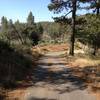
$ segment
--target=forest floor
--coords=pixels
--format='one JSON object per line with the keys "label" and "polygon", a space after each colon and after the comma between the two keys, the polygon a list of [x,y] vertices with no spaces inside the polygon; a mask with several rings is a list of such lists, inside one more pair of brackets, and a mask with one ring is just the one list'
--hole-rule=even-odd
{"label": "forest floor", "polygon": [[[68,49],[66,44],[62,44],[60,45],[53,45],[45,46],[41,47],[33,48],[33,52],[38,50],[39,52],[43,51],[43,56],[40,57],[35,63],[32,70],[31,69],[29,76],[26,78],[28,78],[23,85],[24,86],[21,86],[17,89],[13,90],[8,93],[9,100],[99,100],[100,96],[100,82],[96,83],[96,87],[97,86],[97,84],[99,89],[96,88],[94,84],[95,73],[91,73],[91,71],[97,70],[93,68],[95,67],[93,66],[98,66],[100,62],[100,60],[92,60],[88,58],[74,57],[75,58],[68,56],[67,58],[67,53],[69,52],[66,52]],[[79,52],[79,50],[74,52]],[[100,77],[99,78],[100,80]]]}

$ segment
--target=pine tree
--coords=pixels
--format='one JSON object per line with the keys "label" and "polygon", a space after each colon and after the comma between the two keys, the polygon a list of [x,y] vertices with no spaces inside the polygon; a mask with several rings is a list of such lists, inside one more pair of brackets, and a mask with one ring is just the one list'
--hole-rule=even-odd
{"label": "pine tree", "polygon": [[33,46],[34,45],[38,44],[39,39],[39,35],[37,27],[35,22],[34,21],[34,17],[32,13],[33,12],[30,12],[27,19],[27,23],[26,28],[27,26],[27,31],[28,35],[33,42]]}
{"label": "pine tree", "polygon": [[[93,4],[92,2],[91,4],[91,8],[95,9],[97,17],[97,20],[100,16],[99,17],[100,11],[100,0],[94,0]],[[94,42],[94,50],[93,55],[96,55],[97,49],[98,48],[96,42]],[[99,27],[97,25],[97,30],[99,30]],[[99,34],[100,37],[100,33],[96,33]]]}
{"label": "pine tree", "polygon": [[1,19],[1,23],[2,27],[1,30],[2,28],[2,32],[6,32],[8,28],[8,23],[7,18],[3,16]]}
{"label": "pine tree", "polygon": [[78,4],[78,0],[51,0],[51,4],[48,5],[48,7],[50,11],[54,11],[54,13],[59,13],[63,11],[64,9],[68,12],[64,17],[68,15],[70,13],[72,13],[72,25],[71,23],[72,30],[70,38],[70,50],[69,54],[73,56],[74,54],[74,49],[75,35],[75,26],[76,14],[76,10],[78,5],[76,4]]}
{"label": "pine tree", "polygon": [[[100,0],[92,0],[90,1],[86,0],[90,5],[88,8],[93,10],[94,14],[95,12],[96,14],[97,19],[96,17],[97,20],[100,16],[99,17],[100,13]],[[96,55],[97,49],[98,48],[96,44],[96,42],[94,42],[95,46],[94,44],[94,50],[93,55]],[[97,26],[96,24],[97,28],[96,26],[97,32],[99,29],[98,24]],[[98,33],[96,32],[96,34],[100,34]]]}
{"label": "pine tree", "polygon": [[32,13],[33,12],[30,12],[27,19],[27,23],[30,27],[30,25],[34,25],[34,17]]}

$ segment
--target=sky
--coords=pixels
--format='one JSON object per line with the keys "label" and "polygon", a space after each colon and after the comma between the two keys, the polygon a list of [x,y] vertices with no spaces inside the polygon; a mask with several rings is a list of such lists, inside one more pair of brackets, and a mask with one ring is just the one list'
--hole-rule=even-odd
{"label": "sky", "polygon": [[15,23],[16,20],[19,20],[21,22],[26,22],[27,17],[30,11],[32,11],[33,14],[35,18],[35,22],[44,21],[53,21],[52,17],[56,16],[58,15],[54,15],[53,12],[50,12],[47,7],[50,2],[50,0],[1,0],[0,3],[0,20],[2,16],[4,16],[8,18],[8,19],[12,19]]}
{"label": "sky", "polygon": [[24,22],[26,22],[27,17],[30,11],[32,11],[33,15],[35,16],[35,20],[36,22],[43,21],[53,21],[52,17],[53,15],[53,13],[49,11],[47,7],[50,2],[50,0],[1,0],[0,3],[0,19],[2,16],[6,16],[8,19],[12,19],[13,21],[17,21],[15,20],[19,19],[19,21]]}

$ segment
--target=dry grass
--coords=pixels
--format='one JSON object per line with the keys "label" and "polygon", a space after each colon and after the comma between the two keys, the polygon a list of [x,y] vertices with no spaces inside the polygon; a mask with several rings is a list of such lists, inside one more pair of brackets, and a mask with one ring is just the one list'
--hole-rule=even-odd
{"label": "dry grass", "polygon": [[19,98],[24,96],[25,89],[18,89],[16,90],[15,90],[8,92],[8,98],[7,96],[6,100],[19,100],[21,99]]}
{"label": "dry grass", "polygon": [[52,45],[53,44],[48,45],[44,46],[46,45],[42,46],[39,46],[40,50],[45,51],[50,51],[48,52],[56,51],[54,52],[61,51],[66,51],[68,49],[68,45],[66,44],[62,44],[64,43],[60,44],[56,44]]}
{"label": "dry grass", "polygon": [[80,67],[93,66],[99,66],[100,64],[100,60],[98,60],[87,58],[77,58],[75,61],[71,62],[72,66],[76,67]]}

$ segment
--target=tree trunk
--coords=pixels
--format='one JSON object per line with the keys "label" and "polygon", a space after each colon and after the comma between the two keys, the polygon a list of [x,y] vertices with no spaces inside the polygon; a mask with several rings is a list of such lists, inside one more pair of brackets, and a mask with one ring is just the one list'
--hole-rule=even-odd
{"label": "tree trunk", "polygon": [[98,6],[100,2],[100,0],[97,0],[96,12],[97,16],[97,18],[100,12],[100,7]]}
{"label": "tree trunk", "polygon": [[73,56],[74,56],[74,48],[75,36],[75,26],[76,22],[75,24],[76,16],[76,5],[77,1],[75,0],[73,0],[72,3],[73,8],[72,13],[72,31],[70,39],[70,50],[69,54]]}
{"label": "tree trunk", "polygon": [[[97,19],[99,17],[100,9],[98,5],[96,7],[96,13]],[[94,49],[93,54],[95,57],[97,50],[97,45],[98,44],[94,43]],[[97,4],[99,4],[100,2],[99,0],[97,0]],[[96,40],[96,39],[95,38],[95,40]]]}
{"label": "tree trunk", "polygon": [[99,15],[100,11],[100,10],[97,6],[97,17]]}
{"label": "tree trunk", "polygon": [[95,56],[97,51],[97,47],[98,46],[94,45],[93,55]]}

